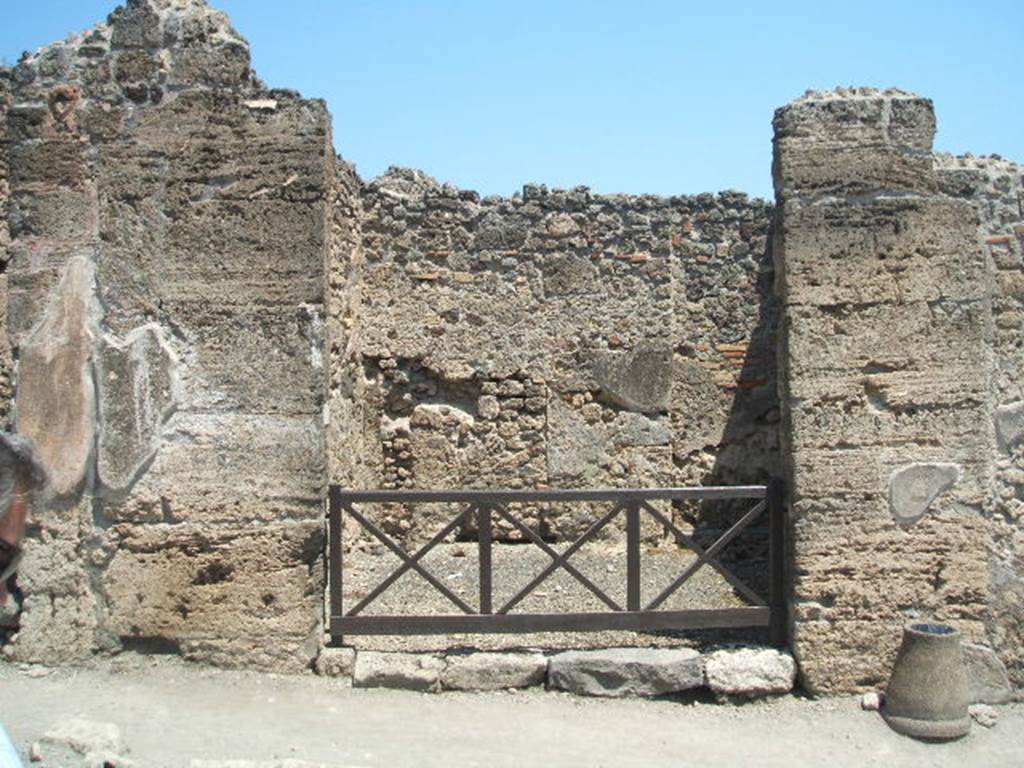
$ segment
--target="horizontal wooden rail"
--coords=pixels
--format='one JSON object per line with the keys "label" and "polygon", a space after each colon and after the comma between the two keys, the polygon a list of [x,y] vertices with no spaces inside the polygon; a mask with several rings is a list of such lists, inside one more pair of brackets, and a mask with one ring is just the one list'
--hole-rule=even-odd
{"label": "horizontal wooden rail", "polygon": [[511,633],[573,631],[628,630],[655,630],[761,627],[769,627],[770,609],[766,607],[745,607],[741,608],[703,609],[677,611],[636,612],[531,614],[426,616],[349,616],[332,617],[329,628],[333,634],[376,634],[399,635],[479,633]]}
{"label": "horizontal wooden rail", "polygon": [[501,503],[520,502],[570,502],[574,501],[611,502],[650,500],[694,500],[764,498],[767,492],[766,486],[718,486],[675,488],[631,489],[562,489],[540,490],[488,489],[464,489],[444,491],[422,490],[371,490],[359,491],[343,489],[338,486],[331,486],[331,493],[347,503],[378,503],[497,502]]}

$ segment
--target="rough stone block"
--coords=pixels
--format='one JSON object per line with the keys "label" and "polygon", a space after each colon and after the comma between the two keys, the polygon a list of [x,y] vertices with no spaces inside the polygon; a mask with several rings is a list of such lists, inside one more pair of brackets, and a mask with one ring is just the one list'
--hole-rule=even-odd
{"label": "rough stone block", "polygon": [[44,733],[43,740],[48,743],[69,747],[80,754],[94,757],[106,754],[114,754],[124,751],[125,744],[118,726],[113,723],[94,721],[81,718],[70,718],[58,722]]}
{"label": "rough stone block", "polygon": [[927,197],[883,198],[870,204],[850,205],[842,198],[809,206],[790,201],[784,209],[782,237],[785,243],[785,260],[780,288],[790,304],[829,306],[848,304],[906,303],[947,299],[983,299],[986,291],[984,255],[976,246],[977,214],[966,201]]}
{"label": "rough stone block", "polygon": [[19,571],[19,585],[27,592],[19,619],[19,631],[3,651],[12,660],[53,665],[88,659],[98,648],[98,634],[103,630],[99,627],[97,601],[89,586],[89,576],[82,561],[72,526],[63,526],[56,539],[48,528],[41,539],[32,539],[27,543],[25,558]]}
{"label": "rough stone block", "polygon": [[315,657],[320,609],[316,595],[322,593],[322,573],[316,563],[323,553],[323,529],[319,523],[278,523],[256,527],[164,526],[118,526],[111,529],[105,548],[111,558],[102,576],[102,586],[107,597],[107,630],[126,640],[156,641],[179,646],[184,656],[220,666],[304,671]]}
{"label": "rough stone block", "polygon": [[899,469],[891,476],[889,486],[889,496],[890,510],[897,523],[904,526],[912,524],[921,518],[928,510],[933,501],[955,484],[961,473],[961,467],[955,464],[917,463]]}
{"label": "rough stone block", "polygon": [[[948,305],[917,302],[906,304],[861,304],[824,307],[793,305],[787,309],[791,321],[787,328],[788,357],[786,364],[790,377],[796,382],[813,382],[859,373],[863,375],[888,371],[928,373],[955,383],[959,380],[958,388],[971,385],[975,390],[985,381],[983,347],[987,332],[986,308],[981,301],[964,301]],[[897,337],[893,332],[894,328],[901,329]]]}
{"label": "rough stone block", "polygon": [[356,649],[349,647],[325,647],[320,650],[315,663],[315,671],[319,676],[351,678],[355,667]]}
{"label": "rough stone block", "polygon": [[829,93],[812,92],[775,112],[775,188],[784,194],[837,192],[856,193],[880,189],[903,192],[930,192],[938,187],[932,169],[931,150],[935,127],[935,117],[931,102],[915,95],[894,90],[880,91],[873,89],[842,89]]}
{"label": "rough stone block", "polygon": [[97,235],[99,227],[95,191],[86,186],[82,188],[60,187],[44,192],[12,193],[8,213],[11,238],[39,237],[60,240],[79,240]]}
{"label": "rough stone block", "polygon": [[1007,451],[1024,439],[1024,400],[997,407],[995,413],[995,423],[997,436],[1002,450]]}
{"label": "rough stone block", "polygon": [[966,666],[969,696],[972,703],[991,704],[1002,704],[1011,701],[1013,694],[1006,668],[993,650],[985,646],[963,642],[962,647],[964,661]]}
{"label": "rough stone block", "polygon": [[147,0],[130,0],[126,4],[117,8],[110,16],[108,20],[112,28],[111,41],[112,46],[124,48],[155,48],[161,45],[160,17]]}
{"label": "rough stone block", "polygon": [[179,412],[173,415],[162,431],[160,452],[144,476],[137,482],[128,498],[106,497],[96,511],[108,520],[240,525],[288,520],[313,520],[320,517],[324,466],[320,427],[316,417],[289,417],[243,414],[200,415]]}
{"label": "rough stone block", "polygon": [[362,651],[357,654],[353,682],[355,687],[383,687],[422,691],[437,691],[440,684],[440,676],[445,666],[444,661],[436,656],[424,654],[386,653]]}
{"label": "rough stone block", "polygon": [[[802,449],[793,461],[794,490],[797,498],[810,497],[836,497],[843,500],[843,505],[859,519],[872,518],[878,523],[886,522],[877,515],[883,510],[874,501],[887,497],[891,475],[906,465],[907,452],[897,447],[870,447],[853,450],[840,445],[830,449]],[[979,456],[969,461],[964,451],[958,458],[962,470],[958,482],[939,498],[935,509],[948,513],[960,506],[979,507],[984,502],[987,484],[991,479],[990,468]],[[952,449],[943,447],[915,448],[912,455],[923,463],[947,464]],[[847,518],[832,519],[831,524],[842,524]],[[828,525],[829,521],[823,518],[815,521]],[[891,513],[886,509],[888,519],[892,520]]]}
{"label": "rough stone block", "polygon": [[983,381],[960,380],[950,381],[945,377],[934,377],[912,372],[864,373],[856,372],[845,377],[839,376],[824,380],[794,382],[791,391],[791,445],[795,451],[856,448],[883,450],[890,446],[914,442],[947,446],[951,458],[980,454],[989,443],[989,436],[979,427],[975,410],[964,406],[966,402],[983,399]]}
{"label": "rough stone block", "polygon": [[9,157],[11,186],[17,188],[23,184],[31,184],[37,186],[54,186],[81,187],[86,178],[87,164],[83,152],[84,146],[81,142],[65,137],[41,141],[28,141],[11,146]]}
{"label": "rough stone block", "polygon": [[174,59],[171,69],[171,80],[182,83],[204,82],[213,86],[237,86],[251,80],[250,61],[250,53],[247,45],[236,41],[228,41],[214,49],[188,48],[180,50]]}
{"label": "rough stone block", "polygon": [[627,353],[605,353],[596,355],[592,364],[592,373],[603,394],[616,403],[627,409],[643,412],[667,410],[669,406],[672,380],[671,366],[672,358],[671,352],[662,350],[649,350]]}
{"label": "rough stone block", "polygon": [[582,695],[610,697],[637,696],[652,696],[682,691],[701,686],[703,682],[703,668],[700,654],[692,649],[617,648],[591,651],[571,651],[554,655],[549,659],[548,678],[549,687]]}
{"label": "rough stone block", "polygon": [[513,688],[522,688],[543,684],[547,670],[547,658],[541,653],[472,653],[467,655],[448,654],[446,666],[441,676],[441,684],[446,689],[471,691],[476,690],[497,690]]}
{"label": "rough stone block", "polygon": [[258,199],[244,203],[213,201],[178,212],[174,223],[167,227],[165,247],[168,258],[153,265],[161,286],[160,293],[167,301],[195,304],[205,301],[228,307],[246,308],[253,303],[297,305],[322,301],[323,292],[321,240],[323,210],[317,206],[292,204],[286,201]]}
{"label": "rough stone block", "polygon": [[793,657],[786,653],[771,649],[742,648],[715,651],[704,657],[704,667],[708,686],[716,693],[750,697],[763,695],[788,693],[794,685],[797,668]]}

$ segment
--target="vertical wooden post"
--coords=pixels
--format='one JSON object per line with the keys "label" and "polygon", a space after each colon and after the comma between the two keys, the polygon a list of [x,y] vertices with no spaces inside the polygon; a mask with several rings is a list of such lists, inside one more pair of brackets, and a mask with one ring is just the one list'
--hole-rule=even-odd
{"label": "vertical wooden post", "polygon": [[640,528],[640,513],[639,504],[631,503],[626,507],[627,559],[627,611],[640,611],[641,593]]}
{"label": "vertical wooden post", "polygon": [[[328,567],[330,614],[328,626],[331,618],[342,616],[342,533],[343,529],[340,490],[339,486],[331,485],[329,489],[328,516]],[[340,642],[340,637],[332,635],[332,639]]]}
{"label": "vertical wooden post", "polygon": [[788,644],[788,604],[785,579],[786,569],[786,521],[784,489],[781,480],[773,479],[768,483],[767,496],[769,519],[769,595],[770,615],[769,638],[772,645],[781,648]]}
{"label": "vertical wooden post", "polygon": [[492,519],[490,506],[482,504],[477,509],[478,547],[479,573],[479,614],[492,614]]}

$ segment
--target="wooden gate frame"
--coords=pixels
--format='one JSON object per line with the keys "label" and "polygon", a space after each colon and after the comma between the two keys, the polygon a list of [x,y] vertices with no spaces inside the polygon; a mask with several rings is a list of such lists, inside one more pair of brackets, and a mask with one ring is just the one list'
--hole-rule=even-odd
{"label": "wooden gate frame", "polygon": [[[779,647],[786,645],[788,632],[785,586],[785,516],[781,484],[775,481],[767,486],[718,486],[681,488],[573,490],[348,490],[336,485],[329,486],[328,525],[329,632],[337,643],[344,634],[380,634],[389,635],[621,630],[669,630],[752,627],[768,627],[770,642]],[[342,602],[343,513],[347,513],[400,559],[403,563],[346,613]],[[495,514],[516,528],[553,560],[510,600],[495,610],[492,600],[492,522]],[[353,506],[359,503],[432,503],[466,503],[456,517],[415,553],[410,554]],[[479,558],[479,597],[477,609],[465,602],[419,563],[425,555],[472,515],[476,517]],[[619,605],[569,562],[569,558],[621,512],[626,514],[627,574],[626,607]],[[557,552],[534,531],[507,511],[507,503],[570,502],[611,502],[615,505],[562,553]],[[697,556],[695,560],[647,606],[640,605],[641,564],[640,511],[648,513]],[[649,503],[656,500],[705,500],[756,499],[757,503],[705,550]],[[714,557],[767,508],[769,533],[769,596],[762,598],[722,566]],[[361,611],[409,570],[416,572],[463,613],[444,615],[361,615]],[[610,612],[515,614],[509,612],[558,568],[565,570],[609,607]],[[748,607],[662,611],[657,608],[704,565],[711,567],[752,604]]]}

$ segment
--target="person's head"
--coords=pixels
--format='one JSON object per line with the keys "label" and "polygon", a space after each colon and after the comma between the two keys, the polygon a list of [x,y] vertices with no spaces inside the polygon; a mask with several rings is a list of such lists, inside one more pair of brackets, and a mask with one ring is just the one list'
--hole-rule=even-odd
{"label": "person's head", "polygon": [[39,501],[48,485],[48,476],[45,468],[35,457],[31,441],[22,436],[10,433],[0,432],[0,521],[8,514],[15,493],[27,494],[30,501]]}
{"label": "person's head", "polygon": [[43,500],[48,483],[46,469],[35,458],[30,441],[20,436],[0,432],[0,588],[17,567],[21,554],[20,543],[23,535],[29,507]]}

